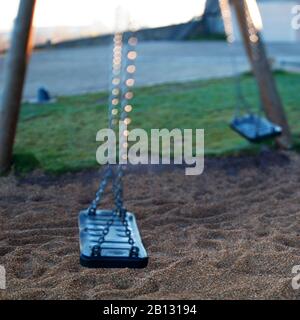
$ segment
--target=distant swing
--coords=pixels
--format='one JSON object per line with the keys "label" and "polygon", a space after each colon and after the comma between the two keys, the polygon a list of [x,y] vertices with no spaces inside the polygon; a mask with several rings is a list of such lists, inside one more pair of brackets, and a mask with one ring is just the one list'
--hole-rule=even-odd
{"label": "distant swing", "polygon": [[[101,182],[95,198],[88,209],[80,212],[79,217],[80,241],[80,262],[82,266],[92,268],[142,268],[147,266],[148,260],[147,253],[143,245],[139,232],[134,214],[127,211],[123,205],[123,185],[122,180],[124,167],[120,163],[116,165],[108,164],[105,170],[104,176]],[[132,34],[127,36],[125,43],[124,34],[115,34],[114,39],[113,60],[111,86],[109,104],[109,128],[116,130],[116,124],[120,121],[128,124],[128,114],[132,108],[129,103],[133,95],[129,88],[133,85],[133,76],[135,69],[135,63],[136,54],[135,47],[137,40]],[[99,204],[109,182],[111,182],[115,205],[115,209],[111,210],[96,210]],[[122,136],[124,140],[118,141],[121,146],[126,145],[127,138],[124,133]],[[126,156],[127,149],[124,147],[120,156]]]}
{"label": "distant swing", "polygon": [[[246,99],[242,91],[241,77],[237,69],[237,63],[232,55],[236,84],[236,92],[237,102],[235,114],[230,124],[231,128],[240,135],[252,143],[259,143],[268,139],[272,139],[282,134],[282,128],[261,115],[263,111],[262,105],[260,103],[260,109],[259,113],[253,113],[251,108]],[[220,6],[223,19],[225,30],[227,37],[227,41],[231,48],[234,39],[232,21],[230,9],[227,1],[220,1]],[[257,31],[253,25],[249,26],[251,19],[247,18],[247,26],[250,39],[257,36]],[[257,49],[257,45],[254,41],[250,41],[254,50],[254,55],[255,59],[259,59],[259,52]],[[248,9],[245,14],[249,15]]]}

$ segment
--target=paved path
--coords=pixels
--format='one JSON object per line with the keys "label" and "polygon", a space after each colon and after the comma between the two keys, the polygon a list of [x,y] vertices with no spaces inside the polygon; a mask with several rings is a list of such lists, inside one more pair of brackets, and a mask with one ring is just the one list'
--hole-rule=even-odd
{"label": "paved path", "polygon": [[[138,46],[139,57],[137,63],[138,67],[137,76],[137,85],[141,86],[167,82],[182,81],[197,79],[204,79],[227,76],[232,74],[232,52],[236,58],[239,70],[248,70],[248,64],[241,44],[235,44],[233,50],[229,49],[225,42],[144,42]],[[109,72],[110,47],[106,46],[49,50],[36,52],[32,55],[24,95],[25,99],[34,97],[39,86],[44,85],[55,95],[67,95],[102,90],[106,90],[108,86]],[[290,61],[300,63],[300,44],[269,44],[268,48],[270,55],[280,61]],[[2,89],[3,81],[3,57],[0,57],[0,89]]]}

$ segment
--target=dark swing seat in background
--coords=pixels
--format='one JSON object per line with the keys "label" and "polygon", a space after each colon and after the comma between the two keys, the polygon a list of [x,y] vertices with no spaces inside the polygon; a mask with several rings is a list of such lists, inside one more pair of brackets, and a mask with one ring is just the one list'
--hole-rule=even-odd
{"label": "dark swing seat in background", "polygon": [[252,114],[246,114],[239,117],[235,117],[230,124],[230,127],[236,132],[249,141],[253,143],[259,143],[266,140],[274,138],[281,135],[282,131],[281,127],[273,123],[264,117],[260,117],[256,115]]}

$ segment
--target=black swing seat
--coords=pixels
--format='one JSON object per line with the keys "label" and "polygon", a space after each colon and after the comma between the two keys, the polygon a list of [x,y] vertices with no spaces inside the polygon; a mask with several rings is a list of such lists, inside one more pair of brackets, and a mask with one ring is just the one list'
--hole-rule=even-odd
{"label": "black swing seat", "polygon": [[232,121],[230,125],[232,129],[242,136],[248,140],[253,143],[258,143],[263,141],[269,139],[279,136],[282,132],[282,128],[279,126],[271,122],[266,118],[251,114],[247,114],[240,117],[235,117]]}
{"label": "black swing seat", "polygon": [[[80,212],[79,217],[80,241],[80,262],[82,266],[92,268],[143,268],[147,266],[148,262],[148,256],[141,239],[134,214],[127,212],[123,221],[113,210],[97,210],[94,215],[88,213],[88,209]],[[130,232],[130,238],[127,236]],[[131,237],[131,244],[129,240]]]}

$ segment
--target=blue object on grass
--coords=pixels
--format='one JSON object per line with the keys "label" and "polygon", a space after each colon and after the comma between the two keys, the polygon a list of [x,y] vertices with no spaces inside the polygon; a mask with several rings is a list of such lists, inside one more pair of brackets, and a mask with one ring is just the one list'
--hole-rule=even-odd
{"label": "blue object on grass", "polygon": [[37,101],[40,103],[45,103],[50,101],[51,99],[51,97],[49,91],[43,87],[41,87],[38,89],[37,96]]}

